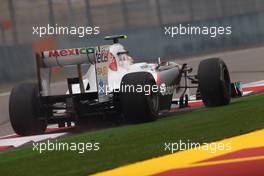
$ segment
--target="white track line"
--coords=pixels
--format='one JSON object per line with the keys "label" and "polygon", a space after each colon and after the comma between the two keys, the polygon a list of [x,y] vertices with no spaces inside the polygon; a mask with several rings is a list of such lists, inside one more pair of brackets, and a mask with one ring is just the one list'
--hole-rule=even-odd
{"label": "white track line", "polygon": [[3,139],[0,140],[0,146],[11,146],[11,145],[15,147],[18,147],[27,143],[32,142],[37,142],[42,141],[48,139],[54,139],[67,134],[68,133],[58,133],[54,134],[38,135],[33,136],[21,137],[17,138]]}
{"label": "white track line", "polygon": [[260,81],[248,83],[245,83],[244,85],[242,82],[242,86],[243,88],[247,87],[260,86],[264,86],[264,80]]}
{"label": "white track line", "polygon": [[0,139],[1,141],[4,137],[4,139],[17,135],[14,133],[13,134],[9,134],[4,136],[1,136]]}
{"label": "white track line", "polygon": [[[18,134],[12,133],[14,134],[9,134],[4,136],[0,136],[0,140],[3,140],[1,139],[11,137]],[[49,124],[47,128],[58,128],[58,125],[56,124],[51,124],[50,126]],[[74,126],[74,123],[72,123],[72,126]],[[55,132],[54,134],[56,134]]]}
{"label": "white track line", "polygon": [[5,96],[9,96],[10,94],[10,92],[3,92],[5,93],[0,93],[0,97]]}

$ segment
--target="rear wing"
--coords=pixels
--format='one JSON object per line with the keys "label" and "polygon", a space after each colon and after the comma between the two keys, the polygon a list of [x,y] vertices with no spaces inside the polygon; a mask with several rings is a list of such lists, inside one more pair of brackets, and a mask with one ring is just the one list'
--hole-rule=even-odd
{"label": "rear wing", "polygon": [[[79,85],[81,94],[85,93],[81,64],[90,64],[95,65],[96,80],[98,96],[98,100],[101,102],[107,101],[109,99],[107,95],[106,90],[108,83],[108,67],[109,45],[103,45],[105,46],[75,48],[54,50],[44,51],[36,54],[37,74],[38,83],[41,96],[50,96],[51,69],[53,67],[57,67],[76,66],[78,78],[67,78],[68,84],[68,89],[71,90],[71,84],[69,85],[70,82],[76,84],[76,81]],[[73,94],[70,90],[68,94]],[[103,72],[97,70],[105,70]]]}

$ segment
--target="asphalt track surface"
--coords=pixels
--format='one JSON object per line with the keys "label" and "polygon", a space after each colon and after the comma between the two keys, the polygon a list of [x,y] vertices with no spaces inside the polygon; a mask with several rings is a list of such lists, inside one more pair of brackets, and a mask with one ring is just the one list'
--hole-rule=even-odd
{"label": "asphalt track surface", "polygon": [[[207,58],[218,57],[222,58],[226,63],[229,69],[232,81],[242,81],[242,83],[246,83],[251,82],[262,80],[264,79],[264,47],[257,47],[259,48],[254,48],[239,50],[220,53],[202,56],[183,59],[176,61],[181,64],[184,63],[188,63],[189,66],[194,68],[194,72],[196,72],[200,61]],[[8,110],[8,106],[9,92],[5,93],[0,93],[0,136],[8,135],[14,133],[11,126],[9,119]],[[53,85],[55,93],[60,92],[65,92],[66,88],[65,83],[57,83]]]}

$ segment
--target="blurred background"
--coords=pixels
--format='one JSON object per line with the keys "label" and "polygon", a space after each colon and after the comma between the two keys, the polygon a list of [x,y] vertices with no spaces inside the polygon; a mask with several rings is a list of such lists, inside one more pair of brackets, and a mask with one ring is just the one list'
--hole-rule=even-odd
{"label": "blurred background", "polygon": [[[195,55],[233,49],[257,46],[264,43],[264,0],[106,0],[0,0],[0,84],[24,80],[33,79],[35,74],[34,61],[34,53],[40,51],[49,49],[98,45],[109,42],[103,41],[103,36],[111,34],[128,34],[128,39],[122,42],[130,50],[130,54],[139,60],[153,61],[159,57],[170,59],[178,59]],[[206,36],[197,35],[193,36],[180,36],[173,38],[164,35],[164,26],[174,26],[180,23],[198,26],[232,26],[232,35],[224,35],[213,38]],[[32,26],[47,26],[47,24],[53,25],[57,24],[61,26],[100,26],[100,35],[80,38],[76,36],[48,36],[40,38],[36,35],[32,35],[33,30]]]}

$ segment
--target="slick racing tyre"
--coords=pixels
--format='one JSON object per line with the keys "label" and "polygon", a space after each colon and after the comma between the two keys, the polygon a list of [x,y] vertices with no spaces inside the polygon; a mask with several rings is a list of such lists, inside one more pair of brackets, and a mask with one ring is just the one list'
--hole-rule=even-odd
{"label": "slick racing tyre", "polygon": [[[126,120],[127,121],[133,123],[139,123],[153,121],[157,119],[159,111],[159,93],[156,91],[153,92],[152,85],[156,85],[155,81],[153,77],[150,73],[144,72],[138,72],[134,73],[130,73],[124,76],[121,83],[120,92],[120,97],[119,95],[121,110]],[[143,91],[137,91],[141,89],[139,89],[135,89],[140,87],[142,87]],[[132,88],[133,87],[135,88],[133,91]]]}
{"label": "slick racing tyre", "polygon": [[47,119],[42,117],[40,118],[41,110],[38,87],[36,84],[30,83],[24,83],[17,86],[16,86],[12,89],[9,101],[9,113],[11,124],[15,132],[19,135],[23,136],[28,135],[32,135],[44,133],[46,129],[47,125]]}
{"label": "slick racing tyre", "polygon": [[203,102],[204,102],[205,106],[210,107],[220,106],[229,104],[230,103],[231,95],[231,86],[229,72],[227,67],[225,63],[221,59],[217,58],[210,58],[212,59],[207,59],[200,62],[198,70],[198,74],[199,88]]}

